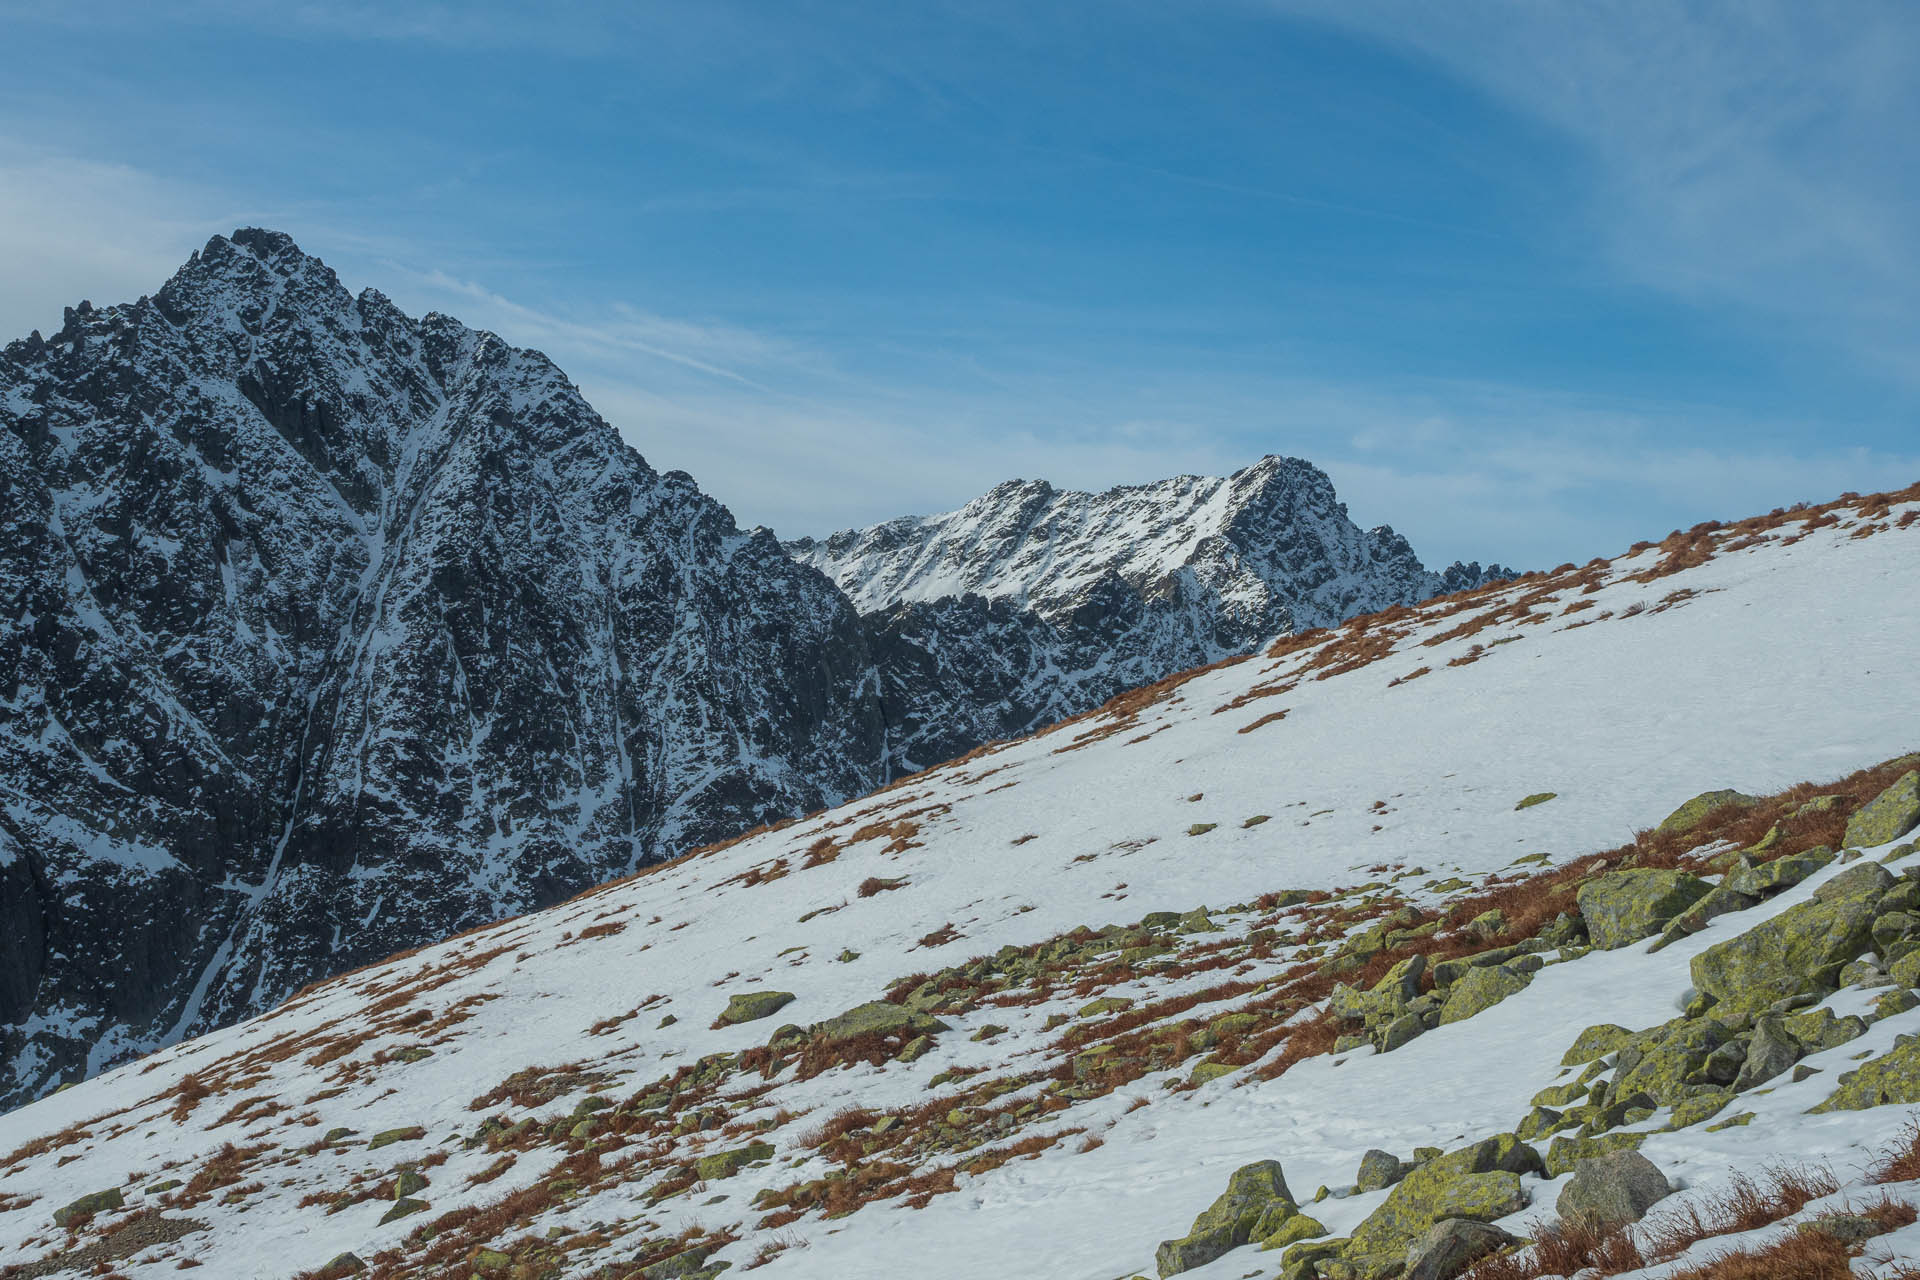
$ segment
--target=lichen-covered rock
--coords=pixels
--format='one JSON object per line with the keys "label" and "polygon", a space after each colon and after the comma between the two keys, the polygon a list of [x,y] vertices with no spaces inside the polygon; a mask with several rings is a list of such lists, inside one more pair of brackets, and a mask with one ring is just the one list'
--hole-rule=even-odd
{"label": "lichen-covered rock", "polygon": [[378,1221],[383,1225],[395,1221],[430,1208],[428,1202],[416,1199],[403,1197],[395,1200],[390,1208]]}
{"label": "lichen-covered rock", "polygon": [[1844,840],[1848,847],[1869,848],[1894,842],[1920,825],[1920,771],[1910,770],[1852,816],[1847,825]]}
{"label": "lichen-covered rock", "polygon": [[1530,1199],[1518,1175],[1543,1171],[1539,1153],[1510,1135],[1500,1135],[1433,1159],[1413,1170],[1390,1191],[1387,1198],[1354,1232],[1342,1256],[1364,1276],[1389,1274],[1403,1264],[1407,1248],[1437,1223],[1451,1218],[1490,1222],[1525,1208]]}
{"label": "lichen-covered rock", "polygon": [[399,1142],[417,1140],[425,1136],[425,1128],[418,1126],[409,1126],[385,1130],[374,1135],[367,1143],[367,1149],[371,1151]]}
{"label": "lichen-covered rock", "polygon": [[1551,792],[1542,792],[1528,795],[1515,804],[1516,811],[1533,807],[1547,802],[1557,798],[1557,793]]}
{"label": "lichen-covered rock", "polygon": [[1839,1077],[1838,1086],[1830,1097],[1809,1110],[1816,1113],[1844,1110],[1859,1110],[1888,1104],[1909,1104],[1920,1102],[1920,1037],[1905,1035],[1897,1039],[1892,1049]]}
{"label": "lichen-covered rock", "polygon": [[1600,875],[1580,886],[1576,899],[1593,945],[1602,949],[1620,948],[1653,934],[1711,892],[1712,886],[1699,878],[1680,871],[1638,868]]}
{"label": "lichen-covered rock", "polygon": [[1764,1083],[1792,1067],[1805,1052],[1802,1043],[1788,1032],[1779,1017],[1765,1016],[1756,1020],[1754,1030],[1745,1050],[1744,1060],[1733,1085],[1734,1091],[1743,1091]]}
{"label": "lichen-covered rock", "polygon": [[1278,1161],[1267,1160],[1243,1166],[1231,1175],[1226,1191],[1194,1220],[1188,1236],[1161,1242],[1155,1255],[1159,1275],[1164,1278],[1205,1265],[1237,1247],[1274,1233],[1299,1211]]}
{"label": "lichen-covered rock", "polygon": [[1598,1024],[1584,1029],[1561,1059],[1561,1066],[1566,1067],[1585,1064],[1615,1051],[1631,1040],[1634,1034],[1626,1028],[1613,1024]]}
{"label": "lichen-covered rock", "polygon": [[1533,979],[1530,973],[1510,962],[1496,966],[1472,969],[1450,988],[1440,1011],[1439,1022],[1444,1025],[1462,1021],[1484,1011],[1525,989]]}
{"label": "lichen-covered rock", "polygon": [[1731,790],[1716,790],[1699,794],[1681,805],[1659,824],[1658,831],[1684,833],[1691,830],[1715,810],[1728,806],[1748,807],[1759,802],[1757,798]]}
{"label": "lichen-covered rock", "polygon": [[718,1022],[725,1027],[757,1020],[770,1016],[797,998],[790,992],[762,990],[736,994],[730,997],[728,1004],[718,1017]]}
{"label": "lichen-covered rock", "polygon": [[724,1242],[699,1245],[640,1269],[641,1280],[710,1280],[731,1265],[724,1261],[708,1266],[708,1259],[723,1246]]}
{"label": "lichen-covered rock", "polygon": [[122,1208],[124,1204],[123,1194],[119,1188],[111,1188],[82,1196],[55,1211],[53,1217],[55,1225],[63,1229],[96,1214]]}
{"label": "lichen-covered rock", "polygon": [[1822,1007],[1782,1017],[1781,1026],[1811,1054],[1838,1047],[1866,1033],[1867,1023],[1856,1015],[1836,1016],[1831,1009]]}
{"label": "lichen-covered rock", "polygon": [[409,1196],[418,1191],[425,1189],[429,1184],[428,1179],[416,1170],[404,1169],[396,1174],[391,1198],[397,1200]]}
{"label": "lichen-covered rock", "polygon": [[1619,1150],[1597,1157],[1577,1161],[1572,1179],[1562,1191],[1555,1207],[1563,1219],[1582,1221],[1601,1228],[1638,1222],[1652,1206],[1672,1192],[1665,1174],[1636,1150]]}
{"label": "lichen-covered rock", "polygon": [[1798,853],[1756,864],[1748,863],[1738,865],[1729,872],[1723,886],[1735,892],[1759,898],[1792,887],[1832,862],[1837,855],[1824,845]]}
{"label": "lichen-covered rock", "polygon": [[1695,987],[1723,1004],[1728,1013],[1758,1011],[1787,996],[1835,990],[1840,967],[1867,949],[1878,895],[1892,880],[1883,867],[1867,861],[1821,885],[1811,901],[1801,903],[1694,957],[1690,969]]}
{"label": "lichen-covered rock", "polygon": [[811,1032],[835,1040],[849,1039],[872,1034],[903,1034],[916,1035],[947,1030],[949,1026],[925,1012],[882,1000],[864,1003],[810,1027]]}
{"label": "lichen-covered rock", "polygon": [[353,1252],[344,1252],[334,1257],[321,1268],[319,1274],[327,1280],[336,1280],[340,1277],[364,1272],[368,1265]]}
{"label": "lichen-covered rock", "polygon": [[1661,1104],[1671,1105],[1684,1097],[1689,1086],[1705,1083],[1731,1084],[1739,1069],[1739,1053],[1716,1059],[1715,1054],[1736,1039],[1731,1027],[1715,1018],[1683,1019],[1669,1028],[1629,1065],[1629,1054],[1623,1054],[1622,1066],[1609,1092],[1609,1097],[1624,1098],[1635,1093],[1645,1093]]}
{"label": "lichen-covered rock", "polygon": [[1672,1130],[1683,1129],[1710,1119],[1722,1110],[1731,1102],[1734,1095],[1732,1090],[1707,1087],[1697,1090],[1673,1105],[1667,1129]]}
{"label": "lichen-covered rock", "polygon": [[1256,1237],[1263,1250],[1284,1250],[1296,1243],[1326,1236],[1328,1228],[1318,1220],[1303,1213],[1295,1213],[1282,1222],[1268,1234],[1262,1237]]}
{"label": "lichen-covered rock", "polygon": [[1618,1132],[1585,1137],[1556,1137],[1550,1145],[1544,1160],[1546,1176],[1555,1178],[1574,1171],[1581,1160],[1596,1158],[1620,1151],[1637,1149],[1648,1135],[1637,1132]]}
{"label": "lichen-covered rock", "polygon": [[1487,1223],[1470,1219],[1454,1218],[1438,1222],[1408,1248],[1401,1280],[1453,1280],[1479,1259],[1517,1242],[1517,1237]]}
{"label": "lichen-covered rock", "polygon": [[1391,1153],[1378,1149],[1369,1149],[1361,1158],[1354,1184],[1357,1191],[1366,1192],[1385,1189],[1399,1182],[1411,1168]]}
{"label": "lichen-covered rock", "polygon": [[754,1162],[771,1159],[775,1153],[771,1145],[761,1142],[755,1142],[743,1147],[704,1156],[695,1163],[695,1172],[700,1180],[710,1182],[729,1178],[739,1173],[741,1169]]}

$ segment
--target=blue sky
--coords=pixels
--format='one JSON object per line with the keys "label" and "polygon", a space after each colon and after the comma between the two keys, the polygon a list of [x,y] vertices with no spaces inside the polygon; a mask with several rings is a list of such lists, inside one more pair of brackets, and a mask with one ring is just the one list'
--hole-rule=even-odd
{"label": "blue sky", "polygon": [[30,4],[0,3],[0,334],[57,327],[61,305],[149,293],[207,235],[252,223],[286,229],[357,287],[377,286],[410,311],[442,310],[551,354],[656,467],[689,469],[742,519],[795,535],[952,506],[1013,475],[1082,488],[1239,467],[1269,451],[1305,455],[1330,471],[1357,520],[1399,527],[1431,563],[1476,556],[1535,566],[1611,552],[1679,525],[1920,479],[1920,10],[1906,3],[1371,3],[1367,0],[638,4]]}

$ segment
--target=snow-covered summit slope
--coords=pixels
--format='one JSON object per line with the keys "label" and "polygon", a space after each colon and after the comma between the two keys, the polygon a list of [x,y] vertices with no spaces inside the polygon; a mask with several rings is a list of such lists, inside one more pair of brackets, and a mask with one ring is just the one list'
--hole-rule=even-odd
{"label": "snow-covered summit slope", "polygon": [[[764,1261],[769,1276],[1112,1277],[1151,1271],[1157,1243],[1181,1236],[1238,1165],[1277,1158],[1296,1193],[1348,1186],[1366,1149],[1446,1148],[1515,1126],[1587,1024],[1647,1028],[1671,1019],[1705,948],[1807,901],[1843,864],[1653,952],[1645,943],[1588,952],[1568,931],[1504,1001],[1379,1054],[1366,1047],[1329,1055],[1332,975],[1372,980],[1357,941],[1406,924],[1391,946],[1470,948],[1453,917],[1519,876],[1585,866],[1709,787],[1759,793],[1877,765],[1920,743],[1920,491],[1676,536],[1623,557],[1375,616],[1129,695],[1103,711],[904,780],[876,794],[317,986],[272,1013],[154,1054],[0,1120],[0,1261],[110,1265],[124,1276],[159,1276],[191,1258],[210,1276],[289,1276],[353,1252],[377,1275],[693,1275]],[[1629,1122],[1665,1173],[1705,1190],[1780,1156],[1858,1169],[1911,1108],[1805,1114],[1848,1071],[1920,1027],[1920,1009],[1878,1014],[1855,978],[1822,1007],[1876,1017],[1857,1042],[1809,1053],[1800,1074],[1736,1100],[1751,1123],[1664,1131],[1668,1108]],[[1354,1231],[1391,1193],[1371,1190],[1307,1206],[1332,1235]],[[1244,1248],[1189,1272],[1206,1280],[1274,1273],[1281,1255]],[[52,1214],[95,1192],[99,1213],[62,1232]],[[1531,1174],[1517,1184],[1546,1213],[1557,1187]],[[1887,1237],[1911,1259],[1920,1241]]]}
{"label": "snow-covered summit slope", "polygon": [[987,740],[1021,735],[1172,673],[1244,653],[1280,635],[1516,575],[1508,568],[1457,563],[1440,574],[1425,570],[1404,538],[1386,526],[1364,531],[1353,523],[1325,474],[1302,459],[1270,456],[1226,478],[1187,476],[1095,493],[1056,490],[1044,481],[1009,481],[949,514],[903,517],[873,527],[787,543],[795,557],[827,574],[847,593],[868,623],[887,703],[899,709],[892,733],[894,755],[904,766],[923,767]]}

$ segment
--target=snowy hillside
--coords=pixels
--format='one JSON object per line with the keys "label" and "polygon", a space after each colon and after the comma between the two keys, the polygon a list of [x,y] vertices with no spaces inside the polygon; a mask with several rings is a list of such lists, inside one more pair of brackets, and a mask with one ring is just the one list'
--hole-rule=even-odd
{"label": "snowy hillside", "polygon": [[1008,481],[953,513],[901,519],[786,545],[796,558],[823,571],[847,593],[869,626],[885,703],[895,709],[889,747],[900,765],[923,768],[989,740],[1024,734],[1174,672],[1245,653],[1277,636],[1515,575],[1509,568],[1456,563],[1441,574],[1426,571],[1405,539],[1386,526],[1364,531],[1352,522],[1325,474],[1302,459],[1270,456],[1227,478],[1187,476],[1097,494],[1057,490],[1043,481]]}
{"label": "snowy hillside", "polygon": [[[878,793],[310,988],[287,1004],[0,1117],[0,1259],[19,1274],[270,1276],[710,1276],[764,1265],[767,1277],[1390,1276],[1436,1221],[1446,1241],[1476,1240],[1474,1219],[1538,1236],[1567,1188],[1602,1177],[1577,1159],[1633,1146],[1676,1186],[1647,1223],[1695,1210],[1701,1230],[1627,1239],[1660,1276],[1727,1248],[1781,1245],[1840,1258],[1920,1260],[1920,1163],[1879,1164],[1920,1101],[1920,892],[1904,831],[1920,814],[1920,729],[1920,489],[1683,534],[1621,557],[1377,615],[1174,679],[1032,738],[991,747]],[[1773,1212],[1727,1217],[1727,1193],[1777,1160],[1811,1170]],[[1474,1276],[1544,1275],[1498,1255]],[[1451,1276],[1429,1253],[1409,1275]]]}

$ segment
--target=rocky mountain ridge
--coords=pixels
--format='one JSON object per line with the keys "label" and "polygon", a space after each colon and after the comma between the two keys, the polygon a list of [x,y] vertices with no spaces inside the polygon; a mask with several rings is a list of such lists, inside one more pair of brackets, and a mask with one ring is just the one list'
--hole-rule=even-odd
{"label": "rocky mountain ridge", "polygon": [[902,767],[927,767],[985,741],[1026,734],[1167,675],[1243,653],[1276,636],[1517,576],[1511,568],[1457,562],[1438,574],[1425,569],[1405,539],[1386,525],[1363,531],[1352,521],[1325,473],[1300,458],[1270,456],[1226,478],[1187,476],[1093,493],[1058,490],[1043,481],[1009,481],[945,515],[900,517],[875,526],[786,544],[796,558],[819,569],[843,589],[868,622],[890,706],[901,708],[892,746]]}
{"label": "rocky mountain ridge", "polygon": [[[375,290],[349,294],[332,271],[278,232],[246,230],[215,238],[154,295],[123,306],[71,308],[60,331],[7,345],[0,374],[0,1107],[271,1005],[310,980],[559,898],[657,859],[871,791],[906,772],[1095,706],[1120,690],[1255,644],[1301,621],[1412,599],[1440,587],[1396,537],[1353,529],[1323,476],[1303,463],[1270,461],[1226,481],[1177,480],[1141,491],[1102,521],[1076,496],[1011,485],[991,509],[1050,510],[1056,526],[1078,521],[1072,574],[1040,575],[1016,601],[980,576],[957,598],[920,595],[865,618],[833,583],[762,530],[744,530],[686,474],[652,470],[549,360],[439,314],[411,319]],[[1156,529],[1152,556],[1125,541],[1135,519]]]}

